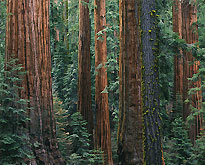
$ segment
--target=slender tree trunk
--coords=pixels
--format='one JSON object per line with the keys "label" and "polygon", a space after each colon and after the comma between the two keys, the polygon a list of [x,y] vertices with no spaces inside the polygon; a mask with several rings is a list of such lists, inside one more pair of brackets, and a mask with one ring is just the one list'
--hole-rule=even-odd
{"label": "slender tree trunk", "polygon": [[[183,39],[188,43],[186,44],[192,44],[198,42],[198,40],[197,25],[193,25],[197,22],[197,16],[196,1],[195,1],[190,4],[188,0],[184,0],[182,4],[182,35]],[[195,74],[197,73],[199,68],[200,62],[195,60],[196,59],[192,56],[191,52],[184,52],[184,71],[183,76],[184,82],[183,87],[183,99],[184,101],[188,99],[189,98],[188,94],[188,90],[191,88],[195,87],[200,88],[201,86],[201,80],[197,80],[199,81],[193,83],[187,79],[190,78]],[[200,90],[191,96],[191,102],[189,103],[184,102],[183,107],[183,118],[185,121],[187,117],[192,113],[190,105],[194,106],[192,107],[199,110],[201,107],[202,95]],[[189,132],[189,136],[193,144],[200,132],[200,128],[202,128],[202,119],[200,116],[196,116],[194,124],[190,126]]]}
{"label": "slender tree trunk", "polygon": [[142,102],[144,117],[143,115],[144,125],[144,133],[145,139],[144,143],[145,149],[144,154],[145,158],[145,163],[151,165],[161,165],[162,163],[161,143],[160,128],[161,123],[159,111],[160,104],[159,99],[159,78],[158,65],[158,61],[157,57],[159,52],[158,50],[157,35],[156,36],[157,30],[156,23],[157,19],[156,8],[156,0],[142,0],[141,3],[141,26],[142,34],[141,32],[142,62]]}
{"label": "slender tree trunk", "polygon": [[[105,66],[107,59],[106,33],[104,30],[106,26],[106,17],[105,0],[95,0],[94,3],[95,8],[94,8],[95,30],[95,58],[96,78],[96,82],[95,86],[96,88],[95,92],[96,114],[96,144],[97,148],[102,150],[103,152],[104,150],[104,164],[107,165],[112,165],[113,163],[112,158],[111,145],[110,124],[109,119],[108,98],[108,93],[106,92],[107,84],[108,86],[107,79],[107,72]],[[99,32],[103,33],[99,35]]]}
{"label": "slender tree trunk", "polygon": [[120,79],[120,105],[118,133],[118,148],[119,162],[123,165],[130,165],[143,164],[144,161],[143,158],[144,147],[143,142],[144,142],[143,135],[143,115],[141,103],[141,69],[140,46],[140,29],[139,24],[140,20],[140,1],[132,0],[120,0],[119,4],[120,20],[120,61],[119,63],[120,71],[119,75]]}
{"label": "slender tree trunk", "polygon": [[[174,58],[174,99],[175,103],[174,108],[175,106],[175,111],[178,111],[183,109],[183,54],[181,49],[177,49]],[[172,9],[173,17],[173,31],[178,34],[180,39],[182,39],[182,16],[181,5],[181,1],[179,0],[173,0],[173,11]]]}
{"label": "slender tree trunk", "polygon": [[161,143],[161,147],[162,157],[162,165],[165,165],[164,154],[162,145]]}
{"label": "slender tree trunk", "polygon": [[90,46],[91,38],[90,21],[89,10],[88,5],[82,2],[89,3],[89,0],[79,0],[79,38],[78,57],[78,70],[79,74],[78,83],[78,109],[84,118],[88,123],[87,125],[88,131],[91,135],[91,141],[92,143],[93,127],[93,115],[91,107],[91,72],[90,74],[91,67]]}
{"label": "slender tree trunk", "polygon": [[[60,32],[58,28],[54,27],[55,33],[56,33],[55,37],[55,41],[58,43],[60,40]],[[54,0],[54,2],[57,6],[58,3],[58,0]],[[57,10],[58,10],[58,9],[57,8]]]}
{"label": "slender tree trunk", "polygon": [[[63,18],[65,25],[68,25],[69,22],[68,17],[68,8],[70,1],[71,0],[63,0],[64,5],[63,14]],[[68,28],[65,28],[64,31],[65,35],[63,37],[65,45],[67,49],[67,54],[69,54],[69,42],[67,34],[68,32]]]}
{"label": "slender tree trunk", "polygon": [[19,90],[19,94],[22,99],[27,99],[30,101],[28,106],[31,108],[28,112],[30,119],[28,126],[33,151],[36,158],[30,162],[33,164],[64,164],[64,162],[61,158],[57,145],[55,125],[53,114],[53,106],[51,76],[51,67],[50,44],[49,15],[49,8],[50,0],[20,0],[16,1],[12,0],[7,0],[7,9],[8,17],[7,21],[6,44],[6,60],[9,61],[13,57],[18,59],[26,72],[26,75],[23,79],[22,84],[23,89]]}

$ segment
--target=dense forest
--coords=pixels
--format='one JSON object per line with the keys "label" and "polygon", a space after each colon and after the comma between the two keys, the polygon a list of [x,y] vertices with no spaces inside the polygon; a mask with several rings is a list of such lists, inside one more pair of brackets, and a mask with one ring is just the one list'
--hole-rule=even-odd
{"label": "dense forest", "polygon": [[110,165],[205,165],[205,129],[204,125],[205,77],[205,0],[50,0],[0,0],[0,165]]}

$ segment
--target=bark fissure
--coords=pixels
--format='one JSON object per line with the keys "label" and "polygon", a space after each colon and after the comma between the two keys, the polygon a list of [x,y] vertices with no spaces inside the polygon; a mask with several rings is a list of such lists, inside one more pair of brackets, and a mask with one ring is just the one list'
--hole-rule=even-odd
{"label": "bark fissure", "polygon": [[19,94],[20,98],[29,100],[28,107],[28,115],[30,120],[27,124],[33,152],[36,158],[30,161],[31,164],[64,164],[57,147],[57,142],[55,134],[55,126],[53,112],[51,77],[51,59],[50,55],[49,18],[49,7],[50,1],[24,0],[19,0],[17,1],[7,1],[7,11],[8,15],[6,37],[6,61],[8,62],[13,57],[18,59],[18,63],[22,64],[22,71],[26,71],[25,76],[22,76],[22,83],[21,85],[23,88],[19,90]]}
{"label": "bark fissure", "polygon": [[122,0],[119,2],[120,24],[120,63],[119,61],[120,69],[119,75],[120,79],[120,97],[119,116],[118,139],[118,148],[119,162],[124,165],[129,164],[143,164],[143,121],[142,117],[141,96],[141,70],[140,47],[140,30],[139,26],[140,20],[140,7],[139,1],[131,0]]}

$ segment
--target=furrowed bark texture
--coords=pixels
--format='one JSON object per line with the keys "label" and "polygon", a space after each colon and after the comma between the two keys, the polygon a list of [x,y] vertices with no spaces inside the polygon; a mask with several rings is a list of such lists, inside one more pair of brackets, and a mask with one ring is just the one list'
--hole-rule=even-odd
{"label": "furrowed bark texture", "polygon": [[64,162],[61,158],[57,145],[55,123],[53,115],[53,111],[51,75],[51,67],[50,44],[49,17],[49,8],[50,0],[39,0],[41,1],[33,0],[7,0],[7,7],[8,18],[7,22],[6,43],[6,60],[9,61],[11,57],[17,58],[22,65],[25,71],[27,71],[25,77],[23,77],[22,85],[23,89],[19,90],[19,94],[22,99],[27,99],[30,101],[28,106],[32,109],[27,111],[31,121],[28,123],[29,133],[32,145],[33,152],[36,157],[35,159],[30,161],[31,164],[64,164]]}
{"label": "furrowed bark texture", "polygon": [[107,165],[112,165],[113,163],[112,158],[111,145],[110,124],[109,119],[108,98],[108,94],[107,92],[103,92],[105,88],[106,90],[107,84],[107,72],[105,66],[107,55],[106,36],[106,32],[101,32],[104,34],[98,35],[98,33],[106,28],[106,17],[105,0],[95,0],[94,3],[95,8],[94,8],[95,30],[95,66],[97,74],[96,75],[95,93],[96,115],[96,144],[97,148],[102,150],[103,152],[104,150],[104,164]]}
{"label": "furrowed bark texture", "polygon": [[120,71],[119,75],[120,79],[120,105],[118,133],[118,147],[119,163],[123,165],[130,165],[143,164],[143,153],[144,149],[143,142],[143,114],[141,104],[141,69],[140,46],[140,38],[139,15],[140,17],[139,9],[140,1],[132,0],[120,0],[119,4],[120,8],[120,45],[120,61],[119,63],[120,67]]}
{"label": "furrowed bark texture", "polygon": [[[80,11],[79,18],[79,38],[78,57],[78,61],[79,69],[78,67],[79,72],[78,85],[78,110],[82,115],[87,122],[88,122],[87,127],[90,134],[92,135],[93,133],[93,115],[91,107],[91,75],[90,71],[91,69],[90,44],[91,40],[90,21],[89,10],[88,5],[83,4],[83,2],[89,3],[89,0],[79,0],[79,13]],[[91,136],[91,143],[92,141],[93,137]]]}
{"label": "furrowed bark texture", "polygon": [[[174,104],[175,110],[181,110],[183,106],[183,53],[181,49],[177,49],[174,58],[174,96],[175,106]],[[181,1],[177,0],[173,0],[173,5],[172,9],[173,17],[173,31],[178,34],[180,39],[182,39],[182,16],[181,5]]]}
{"label": "furrowed bark texture", "polygon": [[160,132],[160,126],[161,120],[160,122],[159,107],[160,106],[159,99],[159,80],[158,65],[157,54],[158,56],[157,38],[156,34],[157,30],[155,25],[157,24],[156,16],[156,4],[155,0],[142,0],[141,3],[141,28],[142,32],[141,36],[142,48],[142,99],[143,109],[144,117],[143,115],[144,123],[144,134],[145,138],[144,145],[145,143],[144,159],[146,164],[153,165],[161,165],[162,163],[161,143]]}
{"label": "furrowed bark texture", "polygon": [[[186,44],[192,44],[198,42],[198,40],[197,25],[193,24],[197,22],[197,16],[196,1],[195,1],[190,4],[188,0],[184,0],[182,4],[182,35],[183,39],[188,43]],[[200,88],[201,86],[201,80],[197,80],[199,81],[193,83],[187,79],[190,78],[195,74],[197,73],[199,68],[200,62],[195,60],[196,59],[192,56],[191,52],[184,52],[184,71],[183,76],[184,82],[183,87],[183,99],[184,101],[188,99],[188,90],[191,88],[195,87]],[[196,92],[196,94],[193,94],[190,103],[184,103],[183,106],[183,115],[184,121],[191,114],[191,110],[190,105],[191,104],[196,110],[201,108],[202,97],[201,90]],[[190,126],[189,132],[189,136],[193,144],[199,134],[202,127],[203,121],[201,116],[197,116],[196,115],[194,124]]]}

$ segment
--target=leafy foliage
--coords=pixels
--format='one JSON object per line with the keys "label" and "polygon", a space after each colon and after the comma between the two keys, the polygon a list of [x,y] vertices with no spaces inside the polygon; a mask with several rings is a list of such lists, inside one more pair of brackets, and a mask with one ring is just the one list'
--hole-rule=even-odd
{"label": "leafy foliage", "polygon": [[[1,20],[0,25],[0,133],[0,164],[6,165],[17,164],[23,163],[25,159],[29,159],[32,158],[31,149],[30,150],[29,140],[25,126],[28,119],[26,114],[28,101],[20,98],[17,93],[20,88],[21,79],[19,78],[26,73],[21,72],[22,68],[21,65],[17,65],[17,59],[12,59],[7,63],[5,64],[4,60],[5,44],[5,40],[2,38],[5,38],[6,24],[6,1],[0,1],[0,16]],[[5,71],[5,67],[10,69]]]}
{"label": "leafy foliage", "polygon": [[70,130],[68,137],[68,140],[72,142],[72,149],[69,162],[71,164],[77,164],[81,165],[87,164],[102,163],[102,152],[95,150],[89,149],[90,147],[90,142],[89,137],[91,136],[88,132],[87,128],[86,127],[87,122],[84,120],[79,112],[75,112],[71,117],[70,127],[69,131]]}
{"label": "leafy foliage", "polygon": [[90,146],[90,135],[86,127],[87,122],[85,121],[79,112],[74,113],[70,116],[70,120],[68,123],[68,118],[67,111],[61,108],[62,102],[56,101],[58,102],[55,102],[56,113],[57,125],[57,134],[59,145],[61,152],[68,164],[73,165],[82,165],[86,164],[91,165],[95,163],[99,163],[102,162],[102,154],[103,152],[96,150],[92,150]]}
{"label": "leafy foliage", "polygon": [[67,139],[67,137],[69,133],[67,132],[68,124],[68,119],[70,116],[68,115],[68,111],[62,108],[62,102],[56,97],[54,97],[54,107],[56,123],[56,127],[57,131],[56,130],[57,136],[57,138],[60,151],[63,157],[67,160],[69,159],[69,154],[68,150],[69,150],[70,143]]}
{"label": "leafy foliage", "polygon": [[[173,49],[171,43],[174,42],[174,34],[172,30],[172,11],[170,7],[171,5],[172,7],[172,1],[164,0],[166,1],[157,1],[158,9],[157,14],[159,14],[159,21],[158,26],[159,30],[158,35],[159,43],[159,47],[160,53],[158,58],[159,60],[159,75],[160,95],[160,106],[162,121],[162,125],[163,129],[162,130],[163,135],[167,135],[169,134],[170,126],[169,122],[172,111],[173,103],[173,96],[172,98],[173,92],[174,76],[173,63],[175,51]],[[176,50],[176,45],[175,48]]]}
{"label": "leafy foliage", "polygon": [[191,164],[194,165],[201,165],[205,164],[205,158],[204,160],[205,156],[205,146],[204,144],[205,140],[205,136],[204,138],[203,133],[202,131],[202,136],[199,137],[196,141],[196,143],[194,147],[193,148],[193,154],[191,156],[190,161],[191,159]]}
{"label": "leafy foliage", "polygon": [[[79,14],[78,1],[74,0],[67,1],[59,0],[55,1],[51,0],[50,17],[50,25],[52,64],[53,90],[55,97],[55,111],[57,123],[57,134],[60,151],[68,164],[92,164],[102,162],[101,156],[102,152],[90,149],[90,136],[86,128],[86,123],[78,112],[76,113],[77,108],[78,60],[78,22]],[[158,10],[156,11],[159,16],[159,22],[158,26],[159,30],[159,45],[160,53],[159,57],[160,79],[160,103],[163,128],[163,139],[166,164],[186,164],[199,165],[205,164],[204,156],[204,136],[200,136],[193,147],[190,142],[187,134],[187,130],[181,117],[182,102],[174,102],[173,97],[173,85],[174,81],[173,60],[177,50],[179,49],[191,51],[196,60],[200,60],[200,65],[199,72],[189,79],[194,82],[200,79],[202,83],[200,88],[193,87],[189,91],[191,101],[191,95],[202,89],[202,95],[203,103],[200,110],[196,109],[192,107],[192,114],[187,118],[191,123],[197,115],[205,116],[204,102],[205,94],[204,89],[205,85],[204,80],[205,76],[205,61],[204,57],[205,51],[205,11],[204,0],[197,0],[198,18],[197,26],[198,24],[199,41],[195,44],[186,44],[184,40],[179,38],[172,30],[172,1],[166,0],[158,1]],[[29,140],[27,136],[26,122],[29,121],[26,115],[28,101],[19,98],[18,91],[21,89],[20,84],[23,73],[21,69],[21,65],[17,65],[15,59],[6,65],[11,69],[5,71],[4,54],[5,50],[6,16],[6,1],[0,1],[0,16],[1,20],[0,25],[0,131],[0,164],[23,164],[23,160],[32,158],[30,151]],[[117,163],[117,147],[116,138],[118,118],[118,109],[119,105],[118,101],[119,95],[118,67],[119,45],[119,0],[113,0],[111,1],[106,1],[106,16],[107,24],[104,30],[107,35],[107,51],[108,53],[106,66],[108,75],[108,86],[103,92],[109,93],[109,102],[112,142],[113,160]],[[91,23],[91,67],[92,89],[92,108],[95,113],[94,95],[95,91],[95,79],[96,69],[94,65],[95,61],[94,22],[94,0],[90,0],[89,4]],[[178,106],[178,110],[173,108]],[[102,34],[101,30],[98,34]]]}
{"label": "leafy foliage", "polygon": [[[158,1],[159,17],[160,20],[158,25],[160,30],[159,34],[160,52],[161,52],[159,57],[160,77],[161,96],[160,100],[163,128],[163,133],[165,156],[166,164],[198,164],[197,162],[204,159],[198,159],[195,153],[192,149],[197,150],[199,146],[192,146],[190,142],[187,133],[187,129],[184,124],[181,118],[182,114],[182,108],[183,102],[180,102],[179,95],[175,98],[177,98],[175,103],[173,96],[173,86],[174,82],[173,62],[173,58],[179,48],[187,51],[191,51],[195,58],[200,61],[201,65],[198,73],[193,76],[190,80],[195,81],[202,80],[202,84],[201,88],[191,88],[189,92],[190,98],[191,100],[191,95],[195,93],[199,90],[202,90],[202,96],[204,99],[204,94],[203,90],[204,86],[204,58],[202,54],[204,54],[204,34],[205,30],[204,21],[204,17],[203,17],[205,10],[203,5],[204,1],[200,0],[197,1],[198,17],[199,41],[198,43],[190,45],[185,43],[184,39],[179,39],[178,35],[173,32],[172,17],[172,8],[171,8],[173,1],[163,0],[165,1]],[[196,115],[204,116],[204,109],[199,110],[192,107],[192,113],[187,119],[190,124],[194,120]],[[204,154],[202,149],[199,157]],[[194,156],[196,158],[194,162],[193,160]]]}
{"label": "leafy foliage", "polygon": [[5,51],[5,39],[4,41],[5,36],[6,32],[5,34],[6,28],[6,2],[4,1],[0,1],[0,19],[1,17],[0,26],[0,56],[2,56],[2,59]]}
{"label": "leafy foliage", "polygon": [[23,74],[21,65],[15,65],[17,60],[11,59],[6,65],[6,67],[11,69],[4,71],[4,60],[1,59],[0,74],[0,128],[1,132],[0,137],[0,164],[15,164],[24,162],[25,158],[30,159],[32,158],[29,142],[30,141],[27,135],[26,123],[30,119],[28,119],[26,114],[28,101],[24,99],[19,98],[18,91],[21,87],[20,86],[21,79],[20,78]]}
{"label": "leafy foliage", "polygon": [[192,154],[192,145],[188,137],[188,134],[186,128],[185,130],[185,125],[181,117],[180,118],[176,118],[171,124],[172,128],[171,132],[172,134],[171,138],[168,140],[166,140],[165,151],[165,163],[169,165],[170,164],[182,164],[191,165],[190,160],[189,160]]}

